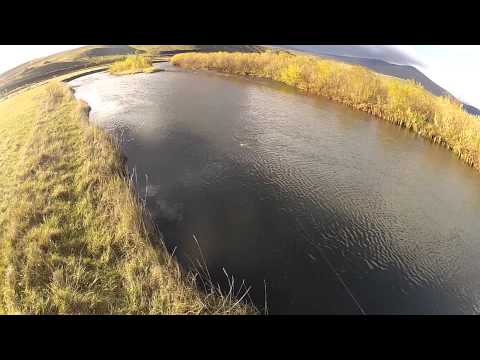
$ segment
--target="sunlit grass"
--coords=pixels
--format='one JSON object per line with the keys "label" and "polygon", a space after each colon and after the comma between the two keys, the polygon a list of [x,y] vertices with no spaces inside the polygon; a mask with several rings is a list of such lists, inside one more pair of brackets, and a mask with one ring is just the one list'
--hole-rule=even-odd
{"label": "sunlit grass", "polygon": [[165,248],[128,179],[125,162],[115,141],[103,131],[90,124],[88,118],[88,105],[75,99],[70,89],[64,84],[51,82],[13,95],[0,103],[0,313],[19,314],[240,314],[256,313],[254,309],[238,299],[232,291],[225,294],[205,284],[205,291],[199,291],[198,276],[192,272],[184,272]]}
{"label": "sunlit grass", "polygon": [[138,73],[142,72],[147,73],[151,73],[156,72],[157,69],[153,67],[153,64],[151,58],[145,56],[139,55],[129,55],[123,60],[115,62],[110,66],[109,70],[111,74],[120,75],[124,75]]}
{"label": "sunlit grass", "polygon": [[279,51],[269,51],[262,53],[187,53],[175,55],[171,60],[173,64],[191,69],[209,69],[234,74],[267,78],[287,84],[309,93],[326,97],[410,129],[416,133],[436,143],[442,144],[455,153],[460,158],[475,169],[480,170],[480,118],[465,112],[459,102],[451,98],[434,96],[413,80],[403,80],[379,75],[363,67],[310,56],[294,55]]}

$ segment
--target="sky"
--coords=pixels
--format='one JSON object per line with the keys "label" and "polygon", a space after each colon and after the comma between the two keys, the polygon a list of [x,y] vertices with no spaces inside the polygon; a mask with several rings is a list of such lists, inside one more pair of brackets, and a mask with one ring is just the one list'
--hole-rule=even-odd
{"label": "sky", "polygon": [[432,80],[461,100],[474,106],[480,109],[480,45],[396,45],[389,47],[393,48],[405,56],[408,60],[404,62],[416,67]]}
{"label": "sky", "polygon": [[[366,54],[370,57],[376,57],[387,61],[411,65],[416,67],[436,83],[463,101],[480,108],[480,45],[359,45],[357,46],[349,46],[351,55]],[[28,61],[77,47],[82,45],[0,45],[0,74],[16,66]]]}
{"label": "sky", "polygon": [[416,67],[431,79],[461,100],[474,106],[480,108],[480,45],[439,45],[433,46],[417,45],[408,47],[403,50],[409,52],[411,56],[421,61],[425,65]]}
{"label": "sky", "polygon": [[60,52],[83,46],[81,45],[0,45],[0,74],[26,62],[42,57],[48,56]]}

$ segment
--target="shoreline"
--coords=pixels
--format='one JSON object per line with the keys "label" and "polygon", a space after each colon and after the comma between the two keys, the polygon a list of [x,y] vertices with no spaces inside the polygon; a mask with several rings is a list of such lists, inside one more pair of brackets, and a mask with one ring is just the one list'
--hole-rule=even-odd
{"label": "shoreline", "polygon": [[90,121],[90,106],[84,101],[77,99],[72,88],[58,80],[29,88],[0,103],[0,113],[5,127],[0,145],[4,150],[0,155],[0,159],[4,164],[4,171],[0,173],[0,186],[4,195],[0,203],[0,313],[14,314],[258,314],[257,310],[247,303],[239,303],[229,294],[222,294],[205,284],[204,292],[195,272],[182,269],[174,257],[166,250],[160,230],[156,228],[129,178],[125,156],[114,138]]}
{"label": "shoreline", "polygon": [[[140,210],[142,218],[150,232],[152,237],[152,243],[160,245],[156,251],[165,252],[165,256],[176,263],[176,268],[180,270],[181,274],[187,278],[192,274],[194,279],[201,275],[201,271],[194,269],[190,270],[182,269],[173,256],[175,255],[169,253],[163,240],[163,234],[153,221],[151,214],[147,208],[142,206]],[[129,184],[130,190],[138,205],[141,203],[141,199],[137,191],[135,186],[129,176],[127,164],[127,157],[121,149],[117,139],[112,137],[116,143],[117,149],[122,160],[124,169],[121,173],[122,180]],[[68,85],[67,81],[75,80],[71,78],[68,80],[63,80],[75,99],[81,106],[82,110],[85,114],[88,122],[91,123],[90,114],[92,109],[88,102],[78,98],[75,95],[75,89]],[[253,315],[259,312],[257,309],[253,307],[253,304],[246,304],[242,303],[239,307],[240,311],[245,313],[241,315]],[[204,294],[198,285],[199,284],[191,284],[193,289],[202,293],[202,296],[215,296],[211,291],[216,291],[215,287],[212,283],[209,294]],[[106,70],[99,69],[87,73],[83,73],[75,76],[75,79],[87,75],[108,70],[108,67]],[[95,125],[91,125],[108,135],[105,130],[100,128]],[[238,299],[233,298],[229,301],[236,304]],[[158,63],[169,62],[167,61],[156,61]],[[230,307],[232,311],[235,305]],[[206,282],[207,278],[201,281]],[[156,72],[161,71],[165,71],[163,70],[157,70]],[[243,306],[245,310],[241,310]],[[226,315],[221,313],[219,314]]]}
{"label": "shoreline", "polygon": [[[102,65],[98,69],[96,65],[79,70],[72,69],[74,70],[70,72],[65,74],[56,74],[51,77],[36,81],[33,81],[22,86],[16,88],[9,92],[0,93],[0,102],[1,102],[23,91],[26,91],[35,87],[44,85],[48,82],[57,80],[62,82],[68,85],[68,82],[72,81],[79,78],[96,73],[104,72],[108,71],[109,67]],[[152,61],[153,64],[160,63],[170,63],[170,59],[158,59]]]}
{"label": "shoreline", "polygon": [[[173,65],[184,69],[210,71],[247,78],[263,79],[290,86],[300,93],[308,95],[319,96],[344,105],[355,110],[361,111],[410,131],[434,144],[440,145],[453,153],[467,165],[480,173],[480,148],[475,148],[475,143],[471,144],[468,140],[460,144],[455,144],[437,129],[437,117],[443,116],[441,111],[435,112],[434,118],[425,117],[421,112],[417,113],[409,108],[403,109],[398,112],[391,111],[384,106],[378,106],[373,103],[352,100],[343,93],[336,94],[334,90],[330,93],[318,91],[311,87],[309,83],[299,79],[300,73],[296,60],[303,61],[309,66],[312,57],[296,55],[289,59],[282,59],[285,65],[274,64],[279,68],[280,74],[263,73],[264,67],[268,66],[260,60],[262,56],[273,56],[272,62],[276,60],[272,54],[260,54],[257,59],[251,59],[252,55],[240,53],[236,54],[212,53],[207,54],[197,53],[186,53],[174,56],[169,60]],[[459,110],[453,103],[449,103],[449,99],[434,96],[422,88],[413,86],[413,91],[421,91],[418,95],[425,96],[433,102],[438,101],[441,110],[445,108],[463,121],[470,129],[461,128],[452,133],[452,129],[445,130],[455,142],[456,135],[468,131],[476,137],[472,140],[480,143],[480,117],[466,113],[463,109]],[[387,78],[383,79],[376,73],[359,66],[348,65],[347,67],[336,61],[328,60],[315,60],[319,63],[336,64],[331,66],[340,66],[343,72],[347,69],[362,69],[367,77],[371,76],[373,82],[376,78],[380,81],[392,82],[396,87],[412,86],[408,81],[395,78]],[[228,61],[229,58],[230,63],[219,64],[220,60]],[[449,119],[443,119],[443,123],[448,125]],[[470,124],[464,119],[473,121]],[[246,70],[249,66],[253,70]]]}
{"label": "shoreline", "polygon": [[108,67],[102,67],[104,68],[96,69],[95,69],[77,74],[75,74],[71,76],[61,80],[63,83],[67,83],[81,77],[89,75],[96,73],[108,71]]}

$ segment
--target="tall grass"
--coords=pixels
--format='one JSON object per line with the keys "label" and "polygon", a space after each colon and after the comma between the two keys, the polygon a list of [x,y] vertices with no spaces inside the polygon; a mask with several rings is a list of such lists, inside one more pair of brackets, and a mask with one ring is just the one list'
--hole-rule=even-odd
{"label": "tall grass", "polygon": [[127,55],[107,55],[105,56],[86,57],[84,58],[88,63],[89,67],[92,66],[102,65],[106,64],[110,64],[114,62],[118,62],[126,59]]}
{"label": "tall grass", "polygon": [[151,58],[145,56],[139,55],[129,55],[123,60],[115,62],[110,66],[110,73],[115,74],[131,74],[141,72],[154,72],[155,68],[153,66]]}
{"label": "tall grass", "polygon": [[315,57],[269,51],[264,53],[187,53],[175,55],[170,61],[175,65],[191,69],[202,69],[215,70],[226,73],[271,79],[297,88],[308,93],[322,96],[342,103],[359,110],[367,112],[383,119],[407,128],[435,143],[444,145],[470,166],[480,171],[480,118],[465,112],[459,102],[451,98],[434,96],[413,80],[403,80],[379,75],[363,67]]}
{"label": "tall grass", "polygon": [[211,286],[205,286],[205,292],[199,290],[197,273],[183,271],[166,249],[128,178],[125,161],[114,139],[88,122],[88,104],[76,100],[69,88],[59,83],[50,83],[17,94],[0,103],[0,212],[0,313],[41,314],[247,314],[256,313],[254,309],[239,300],[233,290],[223,293]]}

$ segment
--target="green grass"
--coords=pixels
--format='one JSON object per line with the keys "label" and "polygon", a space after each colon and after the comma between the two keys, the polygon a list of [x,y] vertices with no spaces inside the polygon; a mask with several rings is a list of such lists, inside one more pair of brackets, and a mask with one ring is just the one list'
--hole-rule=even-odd
{"label": "green grass", "polygon": [[88,122],[88,105],[77,100],[66,85],[54,81],[19,92],[0,102],[0,313],[19,314],[255,314],[256,310],[237,300],[232,292],[222,293],[210,286],[205,286],[205,290],[200,292],[197,273],[184,272],[165,248],[128,180],[125,162],[115,141],[104,132]]}
{"label": "green grass", "polygon": [[267,51],[263,53],[188,53],[175,55],[170,61],[175,65],[191,69],[208,69],[238,75],[259,77],[281,82],[308,93],[325,97],[407,128],[419,135],[448,148],[466,163],[480,171],[480,118],[464,111],[460,103],[451,98],[434,96],[420,85],[411,80],[405,80],[379,75],[363,67],[310,56],[296,55],[280,51]]}
{"label": "green grass", "polygon": [[139,55],[130,55],[123,60],[115,62],[110,66],[109,71],[111,74],[118,75],[123,75],[139,73],[152,73],[157,71],[157,69],[153,67],[153,64],[151,58],[145,56]]}

